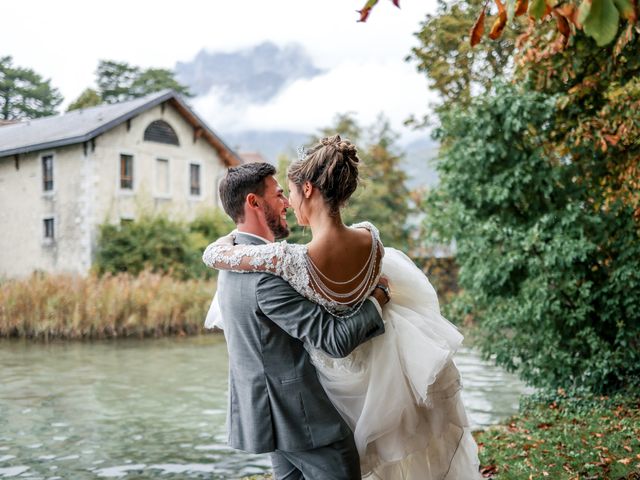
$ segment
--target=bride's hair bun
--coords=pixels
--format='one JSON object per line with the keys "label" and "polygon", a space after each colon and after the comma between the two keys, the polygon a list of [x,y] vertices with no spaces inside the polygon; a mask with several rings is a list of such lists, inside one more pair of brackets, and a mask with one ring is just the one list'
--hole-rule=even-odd
{"label": "bride's hair bun", "polygon": [[360,160],[357,155],[357,149],[354,144],[337,134],[329,137],[322,138],[319,143],[310,148],[305,157],[293,163],[288,169],[288,177],[295,185],[300,186],[307,181],[319,189],[330,208],[332,214],[336,214],[354,192],[358,184],[358,168]]}

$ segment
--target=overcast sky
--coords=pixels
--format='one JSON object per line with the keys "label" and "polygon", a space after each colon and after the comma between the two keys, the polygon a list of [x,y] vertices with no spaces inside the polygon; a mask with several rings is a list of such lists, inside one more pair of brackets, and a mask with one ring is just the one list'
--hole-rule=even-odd
{"label": "overcast sky", "polygon": [[173,2],[141,0],[80,1],[76,0],[20,0],[3,2],[0,35],[0,55],[13,55],[15,65],[33,68],[59,88],[65,98],[65,105],[94,83],[94,73],[99,59],[113,59],[144,67],[173,68],[177,61],[189,61],[203,48],[212,51],[232,51],[270,40],[280,45],[295,42],[303,46],[318,67],[326,69],[326,73],[313,79],[295,82],[269,103],[259,106],[223,107],[214,94],[191,101],[196,110],[219,132],[249,128],[266,129],[274,128],[313,132],[329,123],[337,112],[354,111],[363,124],[371,123],[379,112],[384,112],[407,140],[417,136],[400,125],[410,114],[423,115],[433,94],[429,93],[425,77],[415,72],[415,65],[403,61],[417,43],[414,35],[426,14],[435,11],[436,0],[401,0],[401,9],[396,9],[389,0],[381,0],[365,24],[357,23],[357,11],[366,0],[182,0]]}

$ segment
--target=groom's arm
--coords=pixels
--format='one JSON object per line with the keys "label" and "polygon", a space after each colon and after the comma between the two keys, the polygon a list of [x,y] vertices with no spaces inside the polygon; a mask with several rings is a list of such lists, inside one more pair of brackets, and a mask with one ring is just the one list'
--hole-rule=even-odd
{"label": "groom's arm", "polygon": [[257,284],[256,294],[258,305],[264,314],[291,336],[307,342],[331,356],[336,358],[345,357],[360,344],[384,332],[384,325],[377,306],[370,300],[366,300],[358,312],[353,316],[346,318],[338,318],[328,313],[325,309],[303,297],[285,281],[279,277],[270,275],[265,275]]}

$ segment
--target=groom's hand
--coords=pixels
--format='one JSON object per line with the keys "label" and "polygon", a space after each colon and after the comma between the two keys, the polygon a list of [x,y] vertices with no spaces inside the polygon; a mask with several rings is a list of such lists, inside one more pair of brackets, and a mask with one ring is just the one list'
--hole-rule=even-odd
{"label": "groom's hand", "polygon": [[382,306],[389,302],[390,298],[389,283],[387,277],[381,276],[372,294],[378,302],[380,306]]}

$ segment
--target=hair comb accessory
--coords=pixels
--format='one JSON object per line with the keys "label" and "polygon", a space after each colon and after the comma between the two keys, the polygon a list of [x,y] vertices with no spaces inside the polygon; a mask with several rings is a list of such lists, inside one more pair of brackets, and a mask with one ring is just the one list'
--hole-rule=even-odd
{"label": "hair comb accessory", "polygon": [[308,151],[306,147],[301,145],[302,146],[298,146],[296,150],[298,159],[300,161],[305,160],[308,154]]}

